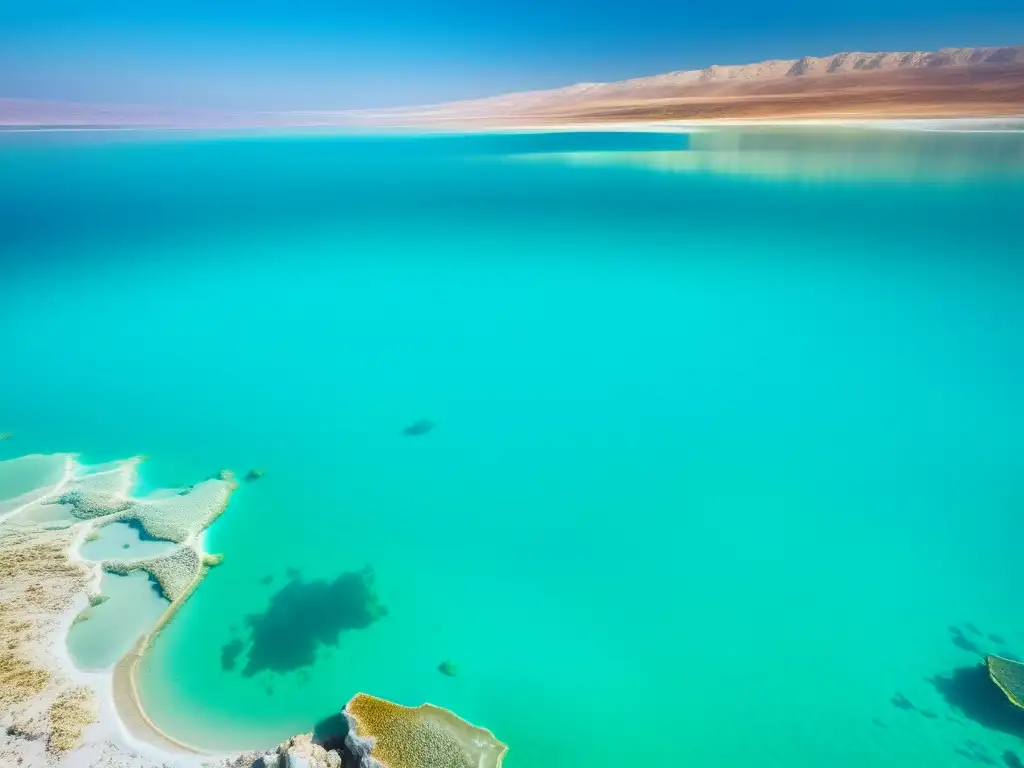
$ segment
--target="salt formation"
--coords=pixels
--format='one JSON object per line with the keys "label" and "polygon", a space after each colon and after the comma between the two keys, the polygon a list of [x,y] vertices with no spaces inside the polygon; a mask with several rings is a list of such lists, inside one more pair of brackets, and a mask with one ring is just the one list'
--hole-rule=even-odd
{"label": "salt formation", "polygon": [[[130,497],[139,458],[84,470],[70,454],[47,457],[56,469],[45,486],[20,494],[27,482],[15,486],[19,505],[3,507],[0,516],[0,765],[136,768],[500,768],[506,747],[487,730],[470,725],[449,711],[427,704],[411,709],[360,693],[342,711],[350,727],[344,743],[334,750],[313,742],[312,734],[297,735],[269,754],[254,753],[218,758],[205,756],[163,734],[140,707],[136,682],[137,666],[156,635],[220,558],[204,552],[202,531],[224,511],[236,483],[228,472],[182,492],[153,494],[141,500]],[[67,657],[65,642],[71,623],[103,600],[97,589],[103,569],[120,574],[142,569],[154,577],[171,603],[159,621],[115,667],[112,677],[77,671]],[[85,561],[77,550],[95,529],[112,522],[134,520],[152,535],[176,543],[174,549],[161,556],[131,560]],[[60,520],[39,518],[40,507],[62,504],[72,513]],[[0,472],[11,470],[11,462],[0,462]]]}
{"label": "salt formation", "polygon": [[[0,749],[0,765],[17,765],[27,752],[58,754],[73,748],[79,742],[83,730],[96,716],[91,692],[73,684],[60,670],[59,651],[56,642],[67,631],[68,613],[84,602],[89,576],[87,568],[68,559],[67,553],[74,541],[74,532],[67,530],[27,530],[6,524],[0,530],[0,725],[13,740]],[[32,744],[30,751],[20,746],[25,743]]]}
{"label": "salt formation", "polygon": [[103,570],[122,575],[126,575],[135,570],[147,571],[156,581],[165,597],[173,603],[186,596],[201,574],[203,566],[203,557],[194,547],[182,546],[165,555],[137,560],[107,560],[102,563]]}
{"label": "salt formation", "polygon": [[312,734],[302,734],[286,741],[271,753],[242,755],[224,764],[230,768],[369,768],[500,768],[507,748],[488,730],[473,726],[447,710],[427,704],[414,708],[406,707],[365,694],[356,694],[342,711],[350,728],[343,744],[334,749],[313,742]]}
{"label": "salt formation", "polygon": [[253,765],[262,768],[341,768],[346,764],[338,751],[325,749],[323,746],[313,743],[312,734],[300,734],[286,741],[278,747],[276,751],[267,754],[258,759]]}
{"label": "salt formation", "polygon": [[201,482],[184,491],[172,493],[158,493],[143,499],[129,497],[139,459],[132,460],[115,463],[111,468],[85,475],[71,482],[67,491],[57,499],[57,503],[70,506],[75,517],[84,520],[96,520],[96,525],[105,525],[115,522],[135,522],[152,538],[173,542],[179,546],[166,554],[150,558],[129,560],[106,560],[101,564],[104,570],[123,575],[135,570],[144,570],[153,576],[165,596],[174,603],[186,597],[210,567],[219,563],[219,559],[204,552],[199,539],[200,535],[225,509],[236,484],[231,473],[221,472],[219,477]]}
{"label": "salt formation", "polygon": [[[135,499],[130,496],[140,458],[86,469],[71,454],[59,454],[0,461],[0,476],[8,478],[7,488],[17,495],[0,500],[0,734],[0,765],[45,765],[72,751],[83,765],[113,765],[122,753],[109,740],[117,726],[115,711],[125,719],[151,725],[138,704],[134,678],[138,661],[160,627],[167,623],[209,569],[221,561],[202,549],[202,531],[225,510],[235,484],[229,472],[184,491]],[[98,588],[102,569],[120,574],[142,569],[153,576],[172,603],[155,628],[145,635],[122,665],[121,695],[116,682],[76,671],[66,657],[65,638],[73,621],[88,618],[88,608],[103,601]],[[77,548],[100,527],[116,521],[134,521],[154,537],[177,544],[167,555],[136,560],[84,561]],[[69,514],[57,520],[40,512],[63,506]],[[143,741],[159,742],[160,732],[152,725],[154,737]],[[91,726],[98,729],[92,739],[85,736]],[[131,765],[153,765],[148,760],[139,759]]]}
{"label": "salt formation", "polygon": [[508,746],[496,739],[490,731],[470,724],[446,709],[427,704],[412,709],[361,693],[350,700],[343,711],[350,727],[345,746],[359,761],[360,768],[500,768]]}
{"label": "salt formation", "polygon": [[171,495],[157,494],[150,498],[134,499],[128,496],[138,461],[131,460],[106,471],[87,475],[72,482],[68,491],[58,498],[57,503],[70,505],[75,516],[81,519],[104,518],[103,524],[118,521],[135,521],[152,537],[181,544],[193,539],[210,525],[225,509],[229,498],[236,485],[230,473],[221,473],[221,477],[204,481],[183,492]]}

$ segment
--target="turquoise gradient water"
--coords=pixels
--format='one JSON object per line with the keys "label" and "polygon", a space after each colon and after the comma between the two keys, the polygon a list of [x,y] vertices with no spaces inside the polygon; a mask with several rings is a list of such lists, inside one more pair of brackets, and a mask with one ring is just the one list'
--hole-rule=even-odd
{"label": "turquoise gradient water", "polygon": [[[0,429],[16,432],[0,452],[80,450],[90,462],[145,452],[142,489],[186,486],[224,468],[266,468],[265,477],[242,486],[207,536],[207,548],[227,556],[156,642],[143,666],[142,697],[153,719],[177,738],[213,749],[269,745],[336,712],[355,691],[448,707],[509,743],[508,768],[673,764],[701,766],[959,766],[978,753],[997,761],[1024,742],[981,721],[970,693],[929,682],[975,665],[983,652],[1024,653],[1021,569],[1024,407],[1024,182],[1017,172],[1024,136],[902,136],[824,134],[722,142],[656,135],[89,141],[6,139],[0,157],[4,280],[0,281]],[[371,565],[384,618],[315,643],[311,665],[244,675],[255,626],[288,583],[328,582]],[[272,638],[283,660],[305,639],[309,616],[293,615]],[[313,612],[331,625],[345,608],[327,603]],[[437,427],[413,438],[401,431],[421,418]],[[437,672],[445,659],[458,666],[456,678]],[[915,709],[893,705],[899,692]]]}

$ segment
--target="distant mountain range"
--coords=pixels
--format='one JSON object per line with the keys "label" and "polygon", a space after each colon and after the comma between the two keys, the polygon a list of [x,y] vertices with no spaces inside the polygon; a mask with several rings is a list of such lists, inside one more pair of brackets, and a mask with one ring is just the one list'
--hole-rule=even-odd
{"label": "distant mountain range", "polygon": [[606,83],[583,83],[556,89],[519,93],[408,110],[406,114],[435,119],[537,119],[547,121],[662,119],[837,117],[891,117],[1024,116],[1024,46],[979,48],[953,48],[930,52],[841,53],[830,56],[766,61],[754,64],[709,67]]}
{"label": "distant mountain range", "polygon": [[841,118],[964,117],[1024,116],[1024,46],[977,48],[953,48],[930,52],[844,53],[823,57],[809,57],[675,72],[608,83],[583,83],[556,89],[518,93],[436,105],[384,110],[265,112],[192,111],[141,107],[117,107],[0,98],[0,126],[109,127],[393,127],[456,128],[664,120]]}

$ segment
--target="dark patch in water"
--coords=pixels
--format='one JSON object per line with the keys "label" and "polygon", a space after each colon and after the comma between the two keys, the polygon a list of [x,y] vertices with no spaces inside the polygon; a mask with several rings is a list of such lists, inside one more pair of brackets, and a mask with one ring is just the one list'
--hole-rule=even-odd
{"label": "dark patch in water", "polygon": [[984,634],[971,622],[965,622],[964,627],[973,634],[980,637]]}
{"label": "dark patch in water", "polygon": [[915,709],[914,705],[901,693],[897,692],[892,696],[890,700],[893,705],[894,706],[900,709],[907,710],[911,710]]}
{"label": "dark patch in water", "polygon": [[984,656],[984,652],[956,626],[952,625],[948,627],[951,634],[951,639],[954,645],[961,649],[979,656]]}
{"label": "dark patch in water", "polygon": [[987,728],[1024,739],[1024,711],[1014,706],[990,679],[987,668],[982,664],[972,666],[954,669],[947,675],[938,675],[929,681],[949,705],[971,720]]}
{"label": "dark patch in water", "polygon": [[288,567],[286,570],[286,576],[290,579],[297,579],[301,578],[301,574],[299,570],[293,567]]}
{"label": "dark patch in water", "polygon": [[932,711],[928,710],[919,710],[920,714],[925,717],[929,719],[934,719],[938,718],[938,714]]}
{"label": "dark patch in water", "polygon": [[130,545],[129,543],[125,543],[122,545],[122,549],[130,549]]}
{"label": "dark patch in water", "polygon": [[1024,764],[1018,755],[1011,750],[1005,750],[1002,755],[1003,761],[1008,768],[1024,768]]}
{"label": "dark patch in water", "polygon": [[432,431],[436,425],[428,419],[421,419],[403,429],[402,434],[405,436],[420,436],[425,435]]}
{"label": "dark patch in water", "polygon": [[269,685],[265,687],[265,693],[269,696],[273,696],[274,694],[274,688]]}
{"label": "dark patch in water", "polygon": [[887,724],[879,718],[876,717],[872,719],[872,722],[875,726],[883,728],[888,728]]}
{"label": "dark patch in water", "polygon": [[243,642],[239,639],[233,639],[222,647],[221,652],[221,668],[226,671],[233,671],[238,657],[243,649]]}
{"label": "dark patch in water", "polygon": [[288,673],[313,664],[319,648],[335,646],[341,632],[367,628],[387,614],[387,609],[378,602],[372,568],[367,567],[359,571],[344,573],[333,581],[319,580],[304,582],[298,575],[271,597],[268,607],[263,613],[250,615],[245,620],[251,631],[251,644],[243,676],[250,677],[264,670],[282,673]]}
{"label": "dark patch in water", "polygon": [[987,747],[985,745],[973,740],[968,739],[966,743],[968,747],[974,755],[977,760],[989,765],[996,765],[996,761],[989,756]]}
{"label": "dark patch in water", "polygon": [[135,531],[140,541],[154,542],[167,541],[167,540],[158,538],[151,535],[138,520],[130,519],[124,523]]}
{"label": "dark patch in water", "polygon": [[334,750],[343,755],[347,753],[345,746],[345,740],[348,734],[348,724],[346,718],[340,713],[336,713],[316,723],[313,729],[313,742],[320,745],[329,751]]}
{"label": "dark patch in water", "polygon": [[993,633],[988,634],[988,639],[995,643],[1002,645],[1005,645],[1005,641],[1000,635]]}
{"label": "dark patch in water", "polygon": [[265,585],[270,585],[273,580],[273,575],[269,574],[260,579],[260,584]]}
{"label": "dark patch in water", "polygon": [[955,753],[969,760],[974,761],[976,759],[973,753],[963,748],[958,747],[954,749]]}

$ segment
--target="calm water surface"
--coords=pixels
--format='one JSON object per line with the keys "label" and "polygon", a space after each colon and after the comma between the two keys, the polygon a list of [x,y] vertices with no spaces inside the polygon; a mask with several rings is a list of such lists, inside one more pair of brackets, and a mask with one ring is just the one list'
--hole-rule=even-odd
{"label": "calm water surface", "polygon": [[507,768],[620,766],[960,766],[1024,752],[1024,720],[1006,716],[975,669],[982,653],[1024,654],[1024,604],[1020,563],[1024,500],[1024,135],[773,133],[746,134],[129,140],[5,137],[0,145],[0,431],[14,430],[2,453],[79,450],[89,462],[146,453],[142,490],[186,486],[226,467],[267,473],[242,486],[206,542],[227,557],[159,638],[143,669],[142,696],[153,719],[178,739],[211,748],[268,746],[335,713],[354,692],[447,706],[510,744]]}

